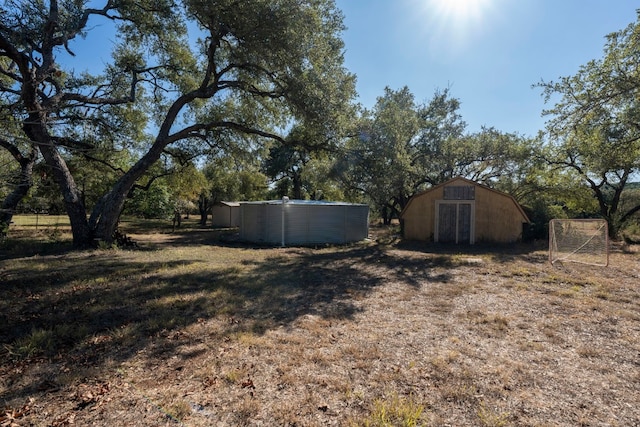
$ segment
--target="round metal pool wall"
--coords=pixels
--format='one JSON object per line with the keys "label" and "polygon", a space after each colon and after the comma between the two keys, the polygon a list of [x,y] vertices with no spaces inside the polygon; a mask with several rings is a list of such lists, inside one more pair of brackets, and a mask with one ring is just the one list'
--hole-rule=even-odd
{"label": "round metal pool wall", "polygon": [[369,209],[367,205],[336,202],[297,200],[284,199],[279,200],[252,202],[240,202],[240,239],[251,242],[287,246],[321,244],[337,244],[355,242],[365,239],[368,235]]}

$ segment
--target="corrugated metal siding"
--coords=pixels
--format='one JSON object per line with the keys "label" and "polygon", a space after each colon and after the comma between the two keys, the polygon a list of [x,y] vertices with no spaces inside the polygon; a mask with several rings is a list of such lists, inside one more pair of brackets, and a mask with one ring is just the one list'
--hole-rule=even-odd
{"label": "corrugated metal siding", "polygon": [[283,204],[281,202],[241,203],[241,214],[240,237],[244,240],[262,243],[281,244],[283,239],[282,233],[283,215],[284,208],[284,245],[322,244],[337,244],[357,241],[365,239],[368,235],[369,208],[365,205],[318,203],[291,201]]}
{"label": "corrugated metal siding", "polygon": [[353,205],[345,214],[345,242],[350,242],[362,240],[368,237],[369,211],[368,206],[362,205]]}
{"label": "corrugated metal siding", "polygon": [[239,227],[240,223],[240,207],[239,203],[227,203],[223,202],[215,205],[212,208],[212,225],[215,227]]}
{"label": "corrugated metal siding", "polygon": [[281,212],[280,206],[275,207],[278,212],[274,212],[274,206],[270,205],[252,204],[241,204],[240,209],[240,216],[241,220],[240,229],[240,238],[244,240],[260,243],[271,243],[275,242],[274,235],[280,233],[280,227],[279,222],[275,222],[277,214]]}

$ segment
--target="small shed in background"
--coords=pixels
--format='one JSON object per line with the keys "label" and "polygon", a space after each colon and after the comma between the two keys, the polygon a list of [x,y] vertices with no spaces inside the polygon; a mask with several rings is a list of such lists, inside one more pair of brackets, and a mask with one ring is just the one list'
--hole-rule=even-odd
{"label": "small shed in background", "polygon": [[461,177],[457,177],[413,196],[402,211],[400,217],[404,222],[404,239],[449,243],[470,244],[478,242],[511,243],[522,239],[523,225],[530,222],[522,208],[512,196]]}
{"label": "small shed in background", "polygon": [[285,198],[280,200],[240,203],[240,239],[251,242],[281,245],[340,244],[359,241],[368,237],[369,210],[368,205],[337,202],[299,200],[289,200]]}
{"label": "small shed in background", "polygon": [[239,227],[240,223],[240,202],[231,202],[223,201],[215,204],[212,208],[212,223],[213,227]]}

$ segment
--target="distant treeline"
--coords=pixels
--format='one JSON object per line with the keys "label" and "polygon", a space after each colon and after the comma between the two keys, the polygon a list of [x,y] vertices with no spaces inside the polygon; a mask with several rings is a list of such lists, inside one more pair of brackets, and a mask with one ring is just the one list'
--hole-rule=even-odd
{"label": "distant treeline", "polygon": [[626,186],[628,190],[636,190],[640,189],[640,182],[631,182],[633,183],[628,183]]}

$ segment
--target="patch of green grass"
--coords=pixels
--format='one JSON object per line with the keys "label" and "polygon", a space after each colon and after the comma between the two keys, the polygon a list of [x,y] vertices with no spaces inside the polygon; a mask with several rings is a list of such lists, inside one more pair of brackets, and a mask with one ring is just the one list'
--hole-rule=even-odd
{"label": "patch of green grass", "polygon": [[457,379],[454,381],[448,381],[441,386],[442,391],[441,391],[443,398],[447,401],[462,405],[475,402],[478,391],[477,387],[468,382]]}
{"label": "patch of green grass", "polygon": [[18,359],[23,359],[38,356],[51,356],[56,354],[60,348],[75,344],[82,340],[86,335],[88,328],[84,325],[62,323],[49,328],[35,328],[29,333],[19,338],[12,344],[6,345],[5,348],[10,355]]}
{"label": "patch of green grass", "polygon": [[535,275],[531,270],[525,267],[517,266],[511,269],[506,269],[497,273],[502,277],[509,278],[514,277],[527,278],[531,277]]}
{"label": "patch of green grass", "polygon": [[425,409],[424,405],[419,402],[412,396],[406,398],[393,394],[390,398],[384,399],[376,399],[373,404],[373,407],[369,416],[357,422],[354,422],[350,425],[360,427],[393,427],[397,426],[408,427],[415,427],[425,425],[420,421]]}
{"label": "patch of green grass", "polygon": [[562,289],[560,289],[552,293],[560,297],[567,298],[571,298],[575,297],[580,290],[580,288],[575,286],[571,286],[573,287]]}
{"label": "patch of green grass", "polygon": [[612,297],[610,290],[605,286],[598,286],[595,292],[594,291],[594,296],[599,299],[606,300],[610,300]]}
{"label": "patch of green grass", "polygon": [[464,314],[470,323],[481,327],[488,332],[504,334],[509,331],[509,318],[503,315],[496,313],[487,313],[481,310],[472,310]]}
{"label": "patch of green grass", "polygon": [[19,339],[11,345],[7,345],[7,351],[12,356],[20,359],[32,357],[47,352],[51,352],[51,350],[54,346],[54,337],[51,330],[38,329],[34,329],[27,335]]}
{"label": "patch of green grass", "polygon": [[68,216],[64,215],[46,215],[24,214],[13,216],[12,220],[13,222],[13,227],[41,228],[54,227],[70,227],[70,222]]}
{"label": "patch of green grass", "polygon": [[241,368],[235,368],[225,372],[222,376],[223,380],[229,384],[233,385],[235,384],[239,384],[243,379],[247,377],[248,373],[247,369]]}
{"label": "patch of green grass", "polygon": [[595,358],[600,356],[601,352],[596,346],[592,345],[585,345],[580,347],[576,350],[577,354],[584,358]]}

